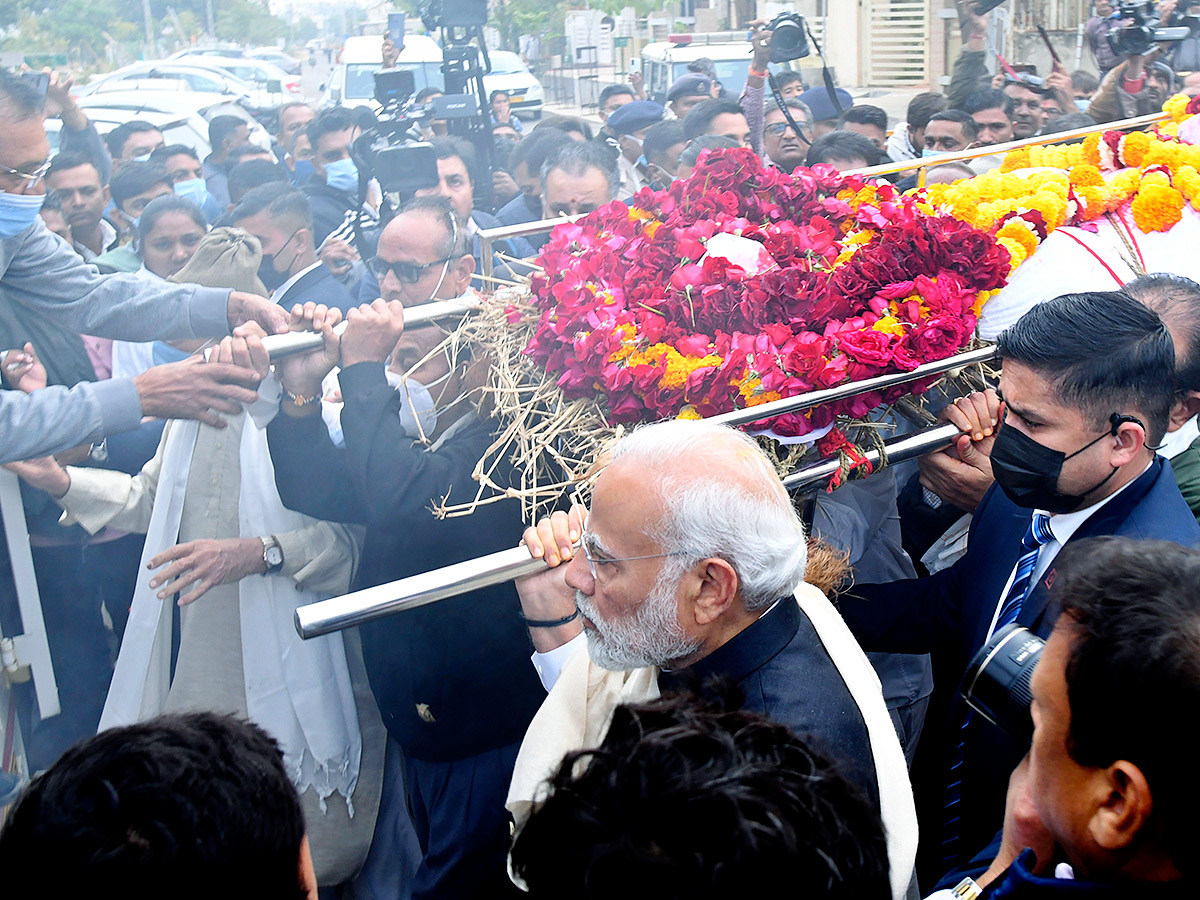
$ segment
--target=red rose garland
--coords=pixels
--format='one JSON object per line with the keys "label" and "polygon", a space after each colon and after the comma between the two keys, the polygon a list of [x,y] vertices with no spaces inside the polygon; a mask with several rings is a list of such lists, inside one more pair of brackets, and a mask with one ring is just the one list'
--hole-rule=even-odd
{"label": "red rose garland", "polygon": [[[553,375],[567,399],[603,394],[613,422],[632,423],[679,416],[702,417],[889,372],[903,371],[959,352],[972,338],[980,304],[1005,283],[1010,267],[1009,253],[994,238],[953,217],[926,214],[888,185],[842,176],[826,165],[789,174],[765,166],[749,149],[704,153],[691,177],[659,192],[643,189],[629,203],[612,202],[574,224],[557,226],[542,253],[531,290],[541,318],[526,352]],[[832,423],[837,414],[860,418],[879,405],[928,386],[918,382],[755,424],[783,435],[802,435]],[[817,446],[825,456],[845,449],[845,439],[835,430]]]}

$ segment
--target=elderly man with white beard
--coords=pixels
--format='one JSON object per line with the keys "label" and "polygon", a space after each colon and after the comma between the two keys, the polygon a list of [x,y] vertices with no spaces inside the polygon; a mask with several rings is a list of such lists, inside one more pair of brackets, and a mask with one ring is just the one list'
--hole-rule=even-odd
{"label": "elderly man with white beard", "polygon": [[894,893],[902,895],[910,880],[917,828],[905,763],[873,669],[833,607],[818,589],[804,583],[807,556],[805,531],[771,462],[750,437],[738,431],[702,422],[678,420],[641,427],[617,442],[594,488],[590,512],[579,507],[552,515],[526,531],[523,540],[533,556],[544,558],[551,568],[516,583],[535,650],[533,662],[550,694],[526,734],[509,795],[509,808],[521,823],[545,778],[567,751],[597,744],[616,705],[679,690],[706,694],[719,680],[740,686],[744,707],[784,724],[829,755],[879,809],[888,833]]}

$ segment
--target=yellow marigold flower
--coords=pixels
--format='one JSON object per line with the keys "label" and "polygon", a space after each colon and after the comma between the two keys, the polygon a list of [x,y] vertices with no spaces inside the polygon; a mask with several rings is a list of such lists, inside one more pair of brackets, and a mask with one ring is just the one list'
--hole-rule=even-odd
{"label": "yellow marigold flower", "polygon": [[1181,93],[1173,96],[1166,101],[1163,106],[1163,111],[1167,113],[1173,121],[1173,123],[1178,123],[1189,117],[1185,110],[1191,99],[1186,95]]}
{"label": "yellow marigold flower", "polygon": [[1103,186],[1105,181],[1098,167],[1090,164],[1080,164],[1073,167],[1069,173],[1069,182],[1077,188],[1081,186]]}
{"label": "yellow marigold flower", "polygon": [[703,418],[694,406],[688,404],[682,408],[676,418],[683,420],[699,420]]}
{"label": "yellow marigold flower", "polygon": [[1103,216],[1108,209],[1108,190],[1103,187],[1096,187],[1082,186],[1075,189],[1075,196],[1080,205],[1079,216],[1085,221],[1093,221]]}
{"label": "yellow marigold flower", "polygon": [[1100,136],[1097,132],[1088,136],[1080,146],[1080,154],[1082,163],[1096,166],[1100,166],[1100,156],[1099,152]]}
{"label": "yellow marigold flower", "polygon": [[1154,139],[1148,134],[1144,132],[1133,132],[1124,136],[1121,141],[1121,158],[1127,166],[1136,167],[1141,166],[1145,155]]}
{"label": "yellow marigold flower", "polygon": [[662,387],[669,389],[681,389],[685,387],[688,376],[697,369],[721,364],[722,359],[719,355],[711,354],[704,357],[684,356],[673,348],[668,348],[666,352],[666,369],[659,382]]}
{"label": "yellow marigold flower", "polygon": [[1029,225],[1021,219],[1012,219],[998,230],[997,237],[1008,238],[1021,245],[1025,258],[1037,251],[1039,241]]}
{"label": "yellow marigold flower", "polygon": [[1000,169],[1003,174],[1019,169],[1031,167],[1031,157],[1030,153],[1031,149],[1037,149],[1028,147],[1014,150],[1007,153]]}
{"label": "yellow marigold flower", "polygon": [[997,238],[997,242],[1009,252],[1011,260],[1011,267],[1014,271],[1019,265],[1025,261],[1026,257],[1024,249],[1020,243],[1010,238],[1005,237]]}
{"label": "yellow marigold flower", "polygon": [[1181,220],[1184,201],[1183,195],[1172,187],[1155,184],[1149,184],[1142,187],[1131,206],[1131,211],[1135,222],[1140,229],[1147,232],[1168,230]]}
{"label": "yellow marigold flower", "polygon": [[657,231],[663,223],[656,220],[648,223],[644,226],[643,233],[649,238],[653,239]]}
{"label": "yellow marigold flower", "polygon": [[903,324],[896,318],[892,316],[883,316],[871,327],[875,331],[892,334],[898,336],[903,336],[905,332]]}

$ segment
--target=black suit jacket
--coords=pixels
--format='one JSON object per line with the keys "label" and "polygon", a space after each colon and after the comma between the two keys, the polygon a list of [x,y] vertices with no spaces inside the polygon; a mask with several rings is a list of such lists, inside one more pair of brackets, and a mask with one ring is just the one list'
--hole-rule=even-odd
{"label": "black suit jacket", "polygon": [[[840,602],[842,614],[866,651],[933,653],[935,687],[913,773],[922,833],[919,875],[926,885],[947,869],[966,861],[989,841],[1002,823],[1008,775],[1028,749],[976,715],[964,733],[961,729],[967,710],[957,691],[968,663],[985,641],[1002,592],[1022,551],[1021,540],[1033,513],[1014,505],[995,484],[986,494],[973,520],[967,553],[952,567],[932,576],[884,584],[856,585]],[[1189,546],[1200,546],[1200,528],[1180,494],[1168,461],[1156,457],[1149,469],[1084,522],[1068,543],[1099,535],[1174,541]],[[941,844],[948,773],[960,739],[965,740],[959,841],[943,855]],[[1057,569],[1053,564],[1033,587],[1017,621],[1045,637],[1052,631],[1057,612],[1049,603]]]}
{"label": "black suit jacket", "polygon": [[294,304],[303,304],[310,301],[339,309],[343,314],[356,305],[355,300],[343,284],[338,281],[324,264],[319,264],[296,281],[276,302],[285,309],[290,310]]}

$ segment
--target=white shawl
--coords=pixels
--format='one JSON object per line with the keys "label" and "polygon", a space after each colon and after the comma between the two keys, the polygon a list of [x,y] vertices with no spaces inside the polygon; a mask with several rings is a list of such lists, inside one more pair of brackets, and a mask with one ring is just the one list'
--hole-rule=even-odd
{"label": "white shawl", "polygon": [[[362,743],[341,633],[305,641],[296,634],[292,618],[296,607],[324,598],[297,588],[289,576],[253,575],[239,581],[242,656],[247,707],[250,719],[264,728],[281,744],[287,768],[300,793],[313,786],[322,802],[335,791],[345,796],[348,808],[358,777]],[[170,687],[171,600],[160,600],[142,577],[135,590],[128,622],[100,723],[100,730],[145,720],[164,712]],[[239,523],[241,536],[279,534],[310,526],[313,520],[285,508],[278,496],[265,431],[272,409],[269,396],[274,385],[264,382],[259,401],[248,408],[240,445]],[[198,422],[175,422],[169,434],[141,563],[143,573],[149,560],[177,543]]]}

